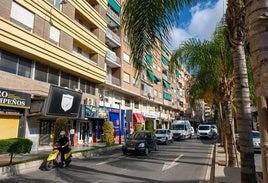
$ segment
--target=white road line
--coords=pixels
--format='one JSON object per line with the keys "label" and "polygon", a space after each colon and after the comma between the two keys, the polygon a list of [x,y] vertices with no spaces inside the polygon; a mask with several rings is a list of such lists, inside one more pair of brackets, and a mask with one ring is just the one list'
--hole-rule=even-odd
{"label": "white road line", "polygon": [[179,156],[171,162],[165,162],[163,166],[162,171],[164,171],[168,170],[168,169],[173,167],[179,164],[180,163],[176,163],[176,161],[177,161],[184,155],[182,154]]}

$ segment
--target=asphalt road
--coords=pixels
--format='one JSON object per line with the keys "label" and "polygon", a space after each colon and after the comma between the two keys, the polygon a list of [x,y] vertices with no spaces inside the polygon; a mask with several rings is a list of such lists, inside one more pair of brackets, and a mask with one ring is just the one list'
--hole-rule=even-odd
{"label": "asphalt road", "polygon": [[184,141],[175,141],[174,143],[166,145],[160,145],[159,151],[153,151],[148,156],[136,155],[123,155],[120,149],[111,152],[107,154],[87,159],[73,159],[73,160],[69,167],[63,168],[56,168],[50,171],[37,170],[6,179],[0,181],[1,182],[8,182],[12,183],[21,182],[30,183],[34,182],[44,183],[65,182],[72,183],[70,182],[80,183],[84,182],[101,183],[109,183],[114,182],[122,183],[143,182],[162,183],[160,182],[171,183],[201,183],[205,180],[212,152],[213,140],[188,139]]}

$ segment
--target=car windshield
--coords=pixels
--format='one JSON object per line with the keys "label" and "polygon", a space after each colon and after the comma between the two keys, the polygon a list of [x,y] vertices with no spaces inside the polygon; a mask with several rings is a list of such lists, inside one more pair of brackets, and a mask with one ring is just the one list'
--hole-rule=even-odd
{"label": "car windshield", "polygon": [[166,134],[166,130],[156,130],[155,133],[158,134]]}
{"label": "car windshield", "polygon": [[258,132],[253,132],[253,138],[260,138],[260,133]]}
{"label": "car windshield", "polygon": [[146,133],[136,133],[138,132],[131,134],[129,138],[132,139],[142,139],[146,138],[148,134]]}
{"label": "car windshield", "polygon": [[200,125],[198,129],[201,130],[209,130],[210,128],[210,126],[206,125],[202,125],[201,127]]}
{"label": "car windshield", "polygon": [[172,129],[175,130],[184,130],[185,129],[185,125],[183,124],[179,124],[175,125],[176,124],[172,125]]}

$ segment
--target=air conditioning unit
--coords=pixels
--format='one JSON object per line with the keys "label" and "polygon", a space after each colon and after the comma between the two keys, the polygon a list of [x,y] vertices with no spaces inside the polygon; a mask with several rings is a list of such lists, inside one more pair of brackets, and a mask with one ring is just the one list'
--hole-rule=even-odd
{"label": "air conditioning unit", "polygon": [[94,105],[94,99],[90,98],[86,98],[84,101],[84,104],[89,105]]}

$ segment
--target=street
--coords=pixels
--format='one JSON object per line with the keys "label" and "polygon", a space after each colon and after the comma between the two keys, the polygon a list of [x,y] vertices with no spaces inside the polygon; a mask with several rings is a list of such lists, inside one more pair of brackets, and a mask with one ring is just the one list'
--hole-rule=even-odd
{"label": "street", "polygon": [[208,168],[212,154],[213,140],[188,139],[184,141],[175,141],[174,143],[166,145],[159,145],[159,151],[152,151],[148,156],[136,155],[129,155],[127,156],[123,155],[120,149],[114,151],[103,155],[86,159],[73,159],[73,160],[69,167],[63,168],[56,168],[50,171],[38,170],[19,175],[8,179],[1,180],[0,182],[45,182],[90,182],[94,183],[107,182],[173,182],[181,182],[185,183],[190,182],[204,182],[207,175]]}

